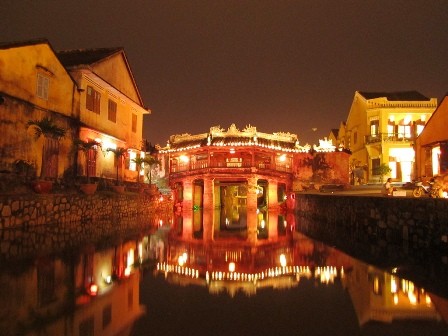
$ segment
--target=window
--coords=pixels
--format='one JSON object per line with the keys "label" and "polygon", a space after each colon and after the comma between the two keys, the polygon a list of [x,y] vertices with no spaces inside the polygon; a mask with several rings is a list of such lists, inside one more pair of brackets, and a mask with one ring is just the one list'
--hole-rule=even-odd
{"label": "window", "polygon": [[407,116],[399,122],[398,127],[398,137],[401,138],[410,138],[412,137],[411,128],[411,117],[409,116]]}
{"label": "window", "polygon": [[130,161],[129,164],[129,170],[134,171],[138,170],[137,169],[137,166],[135,160],[137,156],[137,153],[133,151],[130,151],[129,154]]}
{"label": "window", "polygon": [[48,100],[49,85],[50,81],[49,77],[46,76],[42,74],[38,73],[37,76],[37,85],[36,92],[37,96],[43,99]]}
{"label": "window", "polygon": [[411,126],[409,125],[399,125],[398,128],[398,134],[399,138],[411,138]]}
{"label": "window", "polygon": [[357,132],[355,131],[353,135],[353,144],[356,145],[357,143]]}
{"label": "window", "polygon": [[395,122],[391,119],[389,119],[388,122],[387,129],[388,137],[392,137],[396,136],[396,131]]}
{"label": "window", "polygon": [[415,122],[415,132],[416,132],[415,136],[416,136],[420,135],[423,130],[425,126],[425,121],[421,119],[416,121]]}
{"label": "window", "polygon": [[378,136],[379,132],[379,120],[372,120],[370,123],[370,133],[372,137],[374,137]]}
{"label": "window", "polygon": [[86,108],[89,110],[98,114],[100,114],[100,103],[101,97],[100,93],[95,90],[90,86],[87,86],[86,101]]}
{"label": "window", "polygon": [[137,129],[137,116],[136,114],[132,114],[132,132],[135,133],[136,133]]}
{"label": "window", "polygon": [[113,122],[116,123],[117,104],[117,103],[112,100],[109,99],[108,104],[108,120]]}

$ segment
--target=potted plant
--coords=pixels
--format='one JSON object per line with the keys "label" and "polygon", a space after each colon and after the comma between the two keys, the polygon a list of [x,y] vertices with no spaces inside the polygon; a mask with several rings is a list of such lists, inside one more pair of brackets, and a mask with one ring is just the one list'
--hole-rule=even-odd
{"label": "potted plant", "polygon": [[84,193],[90,195],[95,193],[97,189],[97,183],[91,183],[90,178],[90,170],[89,168],[92,162],[91,158],[89,155],[89,151],[94,151],[95,156],[99,147],[100,148],[101,144],[94,140],[88,139],[90,140],[85,141],[81,139],[75,139],[74,144],[77,148],[83,152],[85,160],[86,183],[82,183],[80,186],[80,190]]}
{"label": "potted plant", "polygon": [[121,185],[119,181],[119,168],[121,161],[122,157],[126,154],[127,151],[128,150],[122,147],[118,147],[116,148],[108,148],[107,151],[113,153],[115,157],[116,165],[116,178],[115,185],[111,188],[115,191],[119,193],[124,193],[124,185]]}
{"label": "potted plant", "polygon": [[[46,143],[51,140],[55,140],[59,142],[66,134],[66,129],[57,126],[49,117],[45,117],[39,120],[29,120],[27,124],[28,128],[34,128],[34,135],[36,140],[42,136],[44,139],[44,148]],[[33,187],[36,192],[41,193],[47,193],[51,191],[53,183],[50,181],[46,180],[47,176],[46,176],[48,161],[45,157],[43,148],[41,158],[42,159],[39,179],[33,183]]]}
{"label": "potted plant", "polygon": [[380,175],[380,181],[382,184],[384,180],[384,176],[390,173],[392,170],[387,163],[383,163],[377,167],[373,169],[373,174],[376,175]]}

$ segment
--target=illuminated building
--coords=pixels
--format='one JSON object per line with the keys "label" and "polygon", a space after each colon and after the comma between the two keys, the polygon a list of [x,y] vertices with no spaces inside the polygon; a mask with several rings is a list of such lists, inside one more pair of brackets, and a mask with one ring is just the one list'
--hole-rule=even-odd
{"label": "illuminated building", "polygon": [[[3,65],[0,74],[0,114],[4,121],[1,126],[0,147],[4,149],[0,163],[1,170],[14,171],[16,161],[27,163],[39,176],[44,165],[44,176],[50,179],[62,178],[70,170],[76,171],[81,176],[87,176],[87,169],[92,177],[116,178],[116,165],[119,167],[120,178],[129,181],[136,181],[137,171],[132,159],[141,155],[143,116],[149,112],[144,105],[123,48],[104,48],[56,52],[46,39],[9,43],[0,45],[0,56]],[[66,130],[66,136],[60,139],[49,137],[34,139],[32,132],[26,127],[29,121],[41,120],[48,117],[57,127]],[[75,137],[85,141],[97,141],[101,146],[101,151],[96,151],[97,147],[88,151],[89,160],[84,160],[85,153],[80,151],[75,163],[74,142]],[[125,155],[119,163],[108,149],[125,148]]]}
{"label": "illuminated building", "polygon": [[[79,94],[79,120],[81,124],[79,138],[86,141],[91,140],[97,141],[101,145],[99,155],[91,150],[86,154],[90,156],[89,167],[83,167],[84,160],[77,160],[82,174],[86,175],[86,169],[90,169],[90,176],[97,177],[102,176],[111,179],[116,179],[116,165],[119,169],[119,178],[128,181],[137,181],[136,165],[132,160],[145,154],[141,151],[143,120],[143,115],[150,113],[145,108],[123,48],[98,48],[94,49],[71,50],[58,52],[57,56],[76,82]],[[119,148],[126,149],[124,157],[117,158],[110,151]],[[86,155],[80,151],[79,156]]]}
{"label": "illuminated building", "polygon": [[159,148],[159,157],[163,163],[163,169],[168,176],[170,185],[174,193],[174,200],[178,215],[175,229],[184,239],[201,238],[207,241],[236,237],[255,242],[259,239],[272,239],[291,231],[291,224],[278,213],[294,206],[294,192],[299,190],[303,185],[313,183],[320,184],[331,183],[348,184],[348,153],[332,145],[331,141],[321,139],[318,146],[300,146],[297,135],[283,132],[270,134],[258,132],[256,127],[248,126],[240,132],[233,123],[227,130],[212,126],[209,132],[195,135],[185,134],[172,136],[166,148]]}
{"label": "illuminated building", "polygon": [[[360,325],[364,325],[370,322],[382,322],[391,323],[395,321],[406,320],[415,320],[419,321],[430,320],[439,321],[443,319],[443,313],[437,310],[432,301],[433,294],[430,293],[414,284],[413,282],[400,277],[396,274],[397,270],[393,269],[391,273],[382,270],[355,259],[354,258],[352,263],[353,267],[351,271],[346,273],[342,281],[350,296]],[[446,304],[446,300],[441,300],[441,304]]]}
{"label": "illuminated building", "polygon": [[353,182],[375,183],[380,182],[380,176],[375,170],[383,164],[387,165],[391,170],[390,177],[396,182],[411,182],[415,175],[415,158],[414,143],[416,138],[422,131],[437,106],[437,98],[428,98],[415,91],[407,92],[384,93],[362,92],[356,91],[344,129],[338,133],[339,142],[344,142],[346,147],[350,149],[352,153],[351,161],[353,165]]}
{"label": "illuminated building", "polygon": [[[77,114],[73,109],[73,94],[76,90],[76,84],[59,61],[48,41],[43,39],[5,44],[0,45],[0,58],[2,62],[0,74],[0,114],[2,121],[0,128],[0,147],[2,151],[0,163],[0,170],[14,171],[14,161],[19,160],[25,162],[34,169],[38,176],[43,175],[49,178],[60,178],[72,163],[69,156],[64,154],[70,152],[72,145],[70,137],[65,137],[57,141],[51,138],[41,137],[36,141],[33,133],[27,130],[27,121],[32,120],[40,120],[45,117],[50,118],[54,124],[61,128],[68,129],[72,118]],[[42,156],[47,164],[43,164]]]}
{"label": "illuminated building", "polygon": [[424,129],[416,140],[417,177],[426,177],[443,176],[443,180],[446,188],[447,181],[446,177],[448,173],[448,134],[446,126],[448,122],[448,98],[445,96],[435,112],[432,115]]}
{"label": "illuminated building", "polygon": [[[74,253],[72,257],[53,255],[38,258],[29,263],[24,262],[20,272],[11,271],[5,264],[0,275],[0,329],[3,335],[32,335],[40,332],[35,330],[44,330],[47,335],[129,335],[133,325],[146,311],[139,298],[140,288],[140,270],[134,267],[137,258],[141,262],[144,257],[140,252],[139,245],[145,242],[128,241],[96,250],[94,246],[85,247],[78,253]],[[23,264],[18,261],[14,261],[15,264]]]}

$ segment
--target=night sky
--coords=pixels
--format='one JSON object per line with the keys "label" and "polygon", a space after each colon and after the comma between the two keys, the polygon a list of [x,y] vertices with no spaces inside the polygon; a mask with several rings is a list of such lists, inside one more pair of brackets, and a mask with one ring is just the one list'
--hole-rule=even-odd
{"label": "night sky", "polygon": [[144,137],[154,144],[164,145],[172,134],[208,132],[210,127],[219,125],[226,130],[233,122],[241,130],[247,125],[256,126],[258,131],[269,133],[282,131],[298,134],[301,143],[315,143],[346,120],[355,91],[393,91],[416,90],[429,97],[442,98],[448,90],[448,1],[439,0],[369,0],[355,1],[335,0],[259,1],[229,0],[216,1],[124,0],[0,0],[2,16],[0,23],[0,42],[21,41],[46,37],[56,50],[110,47],[124,47],[144,103],[153,113],[144,120]]}

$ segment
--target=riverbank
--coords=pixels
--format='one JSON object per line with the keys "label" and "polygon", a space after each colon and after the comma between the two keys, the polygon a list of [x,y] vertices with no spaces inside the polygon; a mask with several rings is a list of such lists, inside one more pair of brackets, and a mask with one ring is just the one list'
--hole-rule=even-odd
{"label": "riverbank", "polygon": [[0,260],[6,260],[12,258],[25,258],[36,254],[74,249],[87,244],[96,244],[111,240],[125,239],[144,231],[147,233],[168,222],[172,212],[172,205],[170,200],[156,198],[148,194],[127,192],[120,194],[109,191],[102,191],[92,195],[86,195],[79,193],[47,194],[33,194],[0,195]]}

